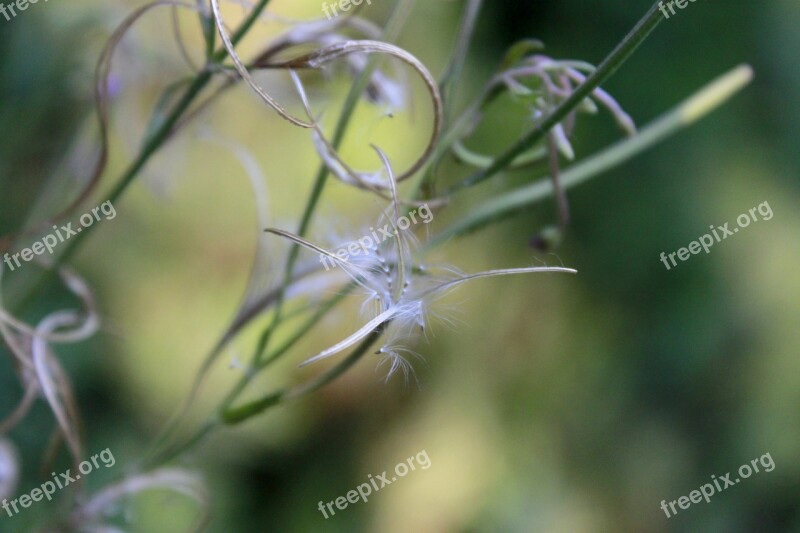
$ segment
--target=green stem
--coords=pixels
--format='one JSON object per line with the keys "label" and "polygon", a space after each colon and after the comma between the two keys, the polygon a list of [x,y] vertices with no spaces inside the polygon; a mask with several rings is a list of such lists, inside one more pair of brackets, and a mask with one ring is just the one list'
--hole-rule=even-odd
{"label": "green stem", "polygon": [[[749,83],[752,79],[753,73],[749,66],[742,65],[713,81],[684,101],[643,128],[635,137],[624,140],[569,168],[562,175],[564,188],[570,188],[586,181],[628,160],[673,134],[691,125],[721,105]],[[511,214],[522,207],[549,197],[554,192],[550,178],[544,178],[538,182],[518,189],[497,197],[487,202],[463,221],[440,234],[426,246],[430,248]],[[228,397],[223,404],[223,420],[230,424],[238,423],[260,413],[284,400],[314,391],[335,379],[354,364],[363,354],[380,332],[376,330],[353,354],[328,373],[306,385],[293,390],[284,390],[273,393],[257,401],[229,411],[225,411],[249,380],[244,380]],[[203,426],[193,437],[163,457],[171,458],[200,440],[214,428]],[[218,424],[221,419],[214,417],[213,421]],[[282,347],[271,358],[280,354]],[[333,303],[329,300],[324,307]]]}
{"label": "green stem", "polygon": [[[290,250],[284,273],[284,281],[275,299],[275,313],[271,322],[260,338],[253,358],[252,369],[258,369],[272,361],[284,353],[283,346],[268,357],[266,362],[262,360],[272,335],[282,319],[282,309],[285,298],[285,292],[291,279],[299,253],[299,246],[293,245]],[[371,58],[366,68],[348,94],[332,140],[333,146],[338,148],[343,140],[350,120],[361,96],[366,88],[376,60]],[[327,167],[322,165],[318,172],[299,226],[298,234],[302,236],[306,233],[324,188],[328,175]],[[397,4],[384,31],[383,39],[390,41],[395,39],[410,11],[413,0],[403,0]],[[221,406],[221,411],[225,411],[246,388],[255,376],[257,371],[251,371],[241,378],[228,394]]]}
{"label": "green stem", "polygon": [[506,168],[521,154],[543,140],[550,130],[559,123],[599,86],[603,83],[624,63],[655,28],[664,17],[659,10],[659,2],[655,2],[650,9],[618,46],[614,49],[594,72],[563,102],[551,114],[505,152],[496,158],[488,168],[479,170],[452,187],[446,192],[451,193],[457,190],[480,183]]}
{"label": "green stem", "polygon": [[343,291],[322,304],[317,310],[302,326],[297,329],[293,335],[271,354],[262,361],[259,368],[264,368],[277,360],[295,345],[300,340],[323,318],[347,296],[348,296],[356,284],[352,283],[344,288]]}
{"label": "green stem", "polygon": [[[619,142],[599,152],[593,156],[565,170],[561,175],[562,186],[566,189],[584,182],[628,160],[680,130],[689,126],[722,104],[751,81],[753,73],[749,66],[743,64],[705,86],[689,98],[641,129],[637,135]],[[460,235],[468,233],[508,215],[525,206],[553,195],[553,186],[550,178],[546,177],[537,182],[503,194],[483,203],[465,218],[430,241],[427,247],[433,247]]]}
{"label": "green stem", "polygon": [[[342,113],[339,118],[331,143],[334,149],[338,149],[343,141],[347,128],[357,105],[368,84],[376,63],[377,58],[371,57],[366,67],[349,92],[344,104]],[[282,311],[285,298],[285,289],[290,279],[299,254],[300,249],[297,244],[292,244],[284,272],[284,282],[278,296],[275,306],[275,313],[270,324],[261,335],[254,357],[253,366],[258,367],[271,338],[282,318]],[[307,232],[327,181],[329,174],[328,168],[323,163],[318,171],[296,235],[303,237]],[[397,4],[383,33],[382,40],[390,42],[396,38],[410,10],[412,0],[405,0]]]}
{"label": "green stem", "polygon": [[307,383],[292,389],[285,389],[270,394],[260,399],[236,408],[224,411],[223,419],[226,424],[232,425],[240,423],[252,417],[260,414],[269,408],[278,405],[284,401],[298,398],[316,391],[333,381],[350,369],[354,364],[360,360],[370,347],[382,334],[386,324],[383,324],[374,330],[350,355],[328,371]]}
{"label": "green stem", "polygon": [[[148,140],[137,158],[127,169],[109,195],[108,200],[113,204],[119,199],[153,155],[170,136],[172,128],[209,81],[212,75],[210,71],[204,69],[193,81],[162,125]],[[58,263],[62,263],[72,256],[89,232],[84,232],[69,241],[64,252],[58,259]]]}
{"label": "green stem", "polygon": [[[148,139],[136,160],[129,166],[107,198],[112,204],[119,199],[149,160],[170,137],[174,126],[200,93],[206,86],[213,76],[211,65],[207,65],[206,69],[198,73],[196,77],[160,127]],[[233,35],[231,39],[234,45],[239,43],[251,28],[266,7],[270,0],[260,0],[258,5],[252,10]],[[70,241],[62,255],[57,259],[57,263],[64,262],[72,256],[89,232],[83,232]],[[212,55],[212,64],[220,63],[228,56],[225,47],[221,47]]]}
{"label": "green stem", "polygon": [[[292,280],[292,275],[299,252],[299,247],[295,245],[290,249],[284,273],[284,280],[275,298],[275,314],[270,325],[261,335],[250,368],[257,369],[275,360],[289,349],[282,347],[267,358],[267,362],[261,361],[273,332],[282,319],[282,309],[286,291]],[[366,87],[374,65],[372,59],[355,86],[351,90],[345,102],[343,110],[336,127],[333,140],[334,146],[339,146],[343,140],[349,121],[362,94]],[[317,173],[311,193],[300,223],[299,235],[307,233],[312,217],[323,191],[328,173],[326,168],[323,164]],[[393,12],[384,32],[384,38],[392,39],[399,31],[410,10],[412,0],[406,0],[399,3]],[[244,375],[227,395],[221,406],[222,411],[228,408],[247,387],[256,375],[255,370]],[[155,446],[156,449],[166,442],[177,429],[177,422],[165,431]],[[242,27],[247,28],[256,20],[257,16],[247,18]],[[231,40],[236,43],[241,32],[237,31]],[[205,369],[210,365],[210,361],[206,362]]]}
{"label": "green stem", "polygon": [[[212,63],[206,66],[204,70],[197,74],[181,98],[161,125],[147,140],[139,154],[126,170],[108,196],[108,200],[113,204],[120,198],[150,159],[170,137],[173,129],[182,116],[206,86],[213,76],[212,64],[223,61],[227,54],[225,47],[221,47],[212,55]],[[90,232],[81,232],[74,237],[65,245],[63,253],[56,257],[52,268],[35,280],[30,294],[22,299],[18,307],[24,308],[31,296],[42,283],[53,279],[53,273],[58,265],[62,264],[74,255]],[[234,45],[241,41],[266,7],[270,0],[260,0],[258,4],[249,14],[236,31],[231,39]]]}
{"label": "green stem", "polygon": [[207,421],[199,430],[188,439],[172,448],[170,448],[161,453],[155,454],[152,457],[146,458],[142,461],[139,468],[143,471],[149,470],[176,458],[203,440],[215,430],[220,424],[219,418],[215,416]]}
{"label": "green stem", "polygon": [[451,59],[439,84],[440,92],[444,101],[445,109],[445,120],[448,121],[454,102],[455,92],[467,55],[483,0],[468,0],[462,19]]}

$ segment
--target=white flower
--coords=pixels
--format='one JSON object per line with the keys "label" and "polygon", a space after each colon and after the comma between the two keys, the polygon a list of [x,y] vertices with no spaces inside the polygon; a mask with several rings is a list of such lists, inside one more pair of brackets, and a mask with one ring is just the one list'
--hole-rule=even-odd
{"label": "white flower", "polygon": [[[472,274],[465,274],[451,268],[427,269],[416,263],[414,255],[415,239],[412,234],[396,227],[400,217],[395,178],[385,153],[376,148],[385,168],[392,195],[391,213],[385,213],[378,225],[389,223],[394,230],[395,237],[384,247],[379,247],[370,253],[360,255],[354,260],[340,258],[335,254],[288,232],[271,228],[266,231],[289,239],[332,260],[355,282],[364,294],[363,309],[367,315],[365,323],[352,334],[306,360],[300,366],[305,366],[338,354],[354,346],[376,331],[382,331],[386,340],[376,354],[381,355],[384,362],[390,363],[387,379],[399,370],[403,371],[407,379],[411,369],[406,355],[418,356],[410,347],[427,328],[431,307],[439,298],[468,281],[489,277],[546,272],[559,272],[576,273],[574,269],[559,267],[534,267],[491,270]],[[433,275],[438,270],[441,275]]]}

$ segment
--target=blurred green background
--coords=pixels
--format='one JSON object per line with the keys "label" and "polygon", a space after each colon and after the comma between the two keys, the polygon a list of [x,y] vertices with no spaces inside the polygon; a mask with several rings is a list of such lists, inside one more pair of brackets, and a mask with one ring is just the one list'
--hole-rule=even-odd
{"label": "blurred green background", "polygon": [[[536,253],[527,241],[555,217],[550,200],[479,233],[448,242],[428,259],[468,270],[561,263],[578,269],[579,276],[543,275],[486,280],[462,288],[448,300],[455,325],[435,324],[429,342],[415,347],[426,359],[415,365],[419,385],[396,378],[385,384],[371,356],[333,385],[232,430],[223,430],[180,462],[204,474],[212,495],[210,531],[541,532],[669,531],[800,531],[800,239],[800,149],[800,1],[696,2],[665,22],[605,86],[641,126],[718,75],[743,62],[755,69],[755,83],[703,121],[624,165],[569,192],[574,224],[556,256]],[[268,247],[272,269],[281,266],[286,248],[260,233],[247,173],[216,139],[226,138],[251,151],[267,178],[271,224],[294,231],[318,165],[307,132],[288,125],[240,86],[157,156],[117,207],[117,219],[100,223],[73,263],[94,287],[104,321],[102,332],[87,343],[58,349],[79,396],[90,454],[110,447],[118,464],[87,479],[94,490],[135,462],[184,397],[203,358],[230,320],[244,292],[258,238]],[[92,71],[105,39],[137,2],[70,1],[37,4],[11,22],[0,21],[0,234],[45,217],[53,198],[72,188],[93,159]],[[529,37],[543,40],[551,57],[600,62],[651,4],[646,0],[615,2],[595,0],[492,0],[483,8],[459,92],[462,104],[477,93],[513,41]],[[188,74],[171,36],[169,13],[155,10],[127,36],[116,57],[111,160],[95,204],[136,154],[153,105],[166,84]],[[419,104],[410,115],[390,120],[368,104],[360,108],[343,154],[368,167],[376,160],[364,147],[375,141],[403,163],[411,162],[428,134],[428,106]],[[417,1],[398,42],[438,74],[445,65],[464,2]],[[331,181],[311,234],[316,243],[355,238],[374,222],[382,206],[372,197]],[[326,319],[322,328],[300,343],[286,363],[257,384],[265,392],[311,375],[295,365],[359,326],[356,302]],[[194,516],[195,506],[173,494],[157,492],[135,499],[125,511],[131,532],[184,531]],[[766,200],[775,215],[667,272],[658,255],[671,252]],[[46,406],[40,401],[28,419],[8,436],[22,453],[24,477],[15,495],[41,484],[38,469],[54,423]],[[326,520],[316,508],[425,449],[432,464]],[[667,519],[660,506],[768,452],[777,466]],[[194,411],[207,414],[240,370],[228,367],[233,358],[246,359],[265,320],[259,321],[228,349]],[[482,200],[526,179],[524,171],[489,181],[438,213],[429,230],[435,235]],[[574,143],[582,158],[619,137],[611,118],[582,116]],[[273,0],[269,12],[305,20],[321,16],[318,0]],[[0,359],[0,400],[3,416],[15,406],[21,392],[7,356]],[[14,519],[0,518],[0,531],[26,531],[53,508],[39,504]],[[482,133],[487,152],[501,150],[520,133],[497,119],[492,131]],[[40,298],[25,319],[75,303],[56,290]],[[242,47],[243,54],[286,27],[277,20],[260,26]],[[374,0],[360,14],[382,24],[394,2]],[[293,92],[284,74],[260,76],[281,100]],[[30,272],[6,274],[3,292],[11,298]],[[188,44],[203,47],[192,16],[181,17]],[[332,109],[342,100],[348,78],[340,75],[328,95]],[[465,169],[453,163],[442,170],[459,176]]]}

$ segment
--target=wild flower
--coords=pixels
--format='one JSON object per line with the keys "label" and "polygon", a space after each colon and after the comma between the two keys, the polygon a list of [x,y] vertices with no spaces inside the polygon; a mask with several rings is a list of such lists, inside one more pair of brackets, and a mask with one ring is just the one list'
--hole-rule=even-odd
{"label": "wild flower", "polygon": [[[573,60],[556,60],[544,55],[537,54],[524,59],[517,64],[498,74],[490,85],[492,89],[498,84],[503,84],[510,93],[529,107],[532,122],[539,123],[568,98],[574,92],[575,88],[586,81],[586,75],[595,71],[596,67],[586,62]],[[574,130],[577,112],[583,112],[594,114],[598,111],[595,101],[603,106],[609,111],[626,134],[632,137],[636,132],[636,126],[631,118],[613,97],[598,86],[591,93],[591,97],[585,99],[561,122],[552,129],[552,135],[559,150],[567,159],[572,160],[576,157],[569,138]]]}
{"label": "wild flower", "polygon": [[[407,379],[411,367],[403,354],[415,354],[409,346],[415,341],[419,333],[424,333],[428,324],[431,307],[438,299],[466,282],[478,279],[511,275],[550,272],[577,273],[574,269],[559,267],[538,267],[499,269],[464,275],[451,267],[425,268],[417,262],[413,252],[414,239],[412,234],[398,229],[397,222],[400,218],[400,204],[397,194],[396,179],[387,156],[380,149],[375,148],[384,166],[385,178],[391,189],[392,202],[388,213],[384,212],[384,219],[394,228],[396,236],[391,246],[382,252],[380,246],[371,253],[360,256],[361,260],[356,262],[346,259],[309,242],[297,235],[282,230],[270,229],[266,231],[286,238],[317,253],[326,256],[338,264],[363,291],[364,301],[362,308],[370,311],[369,318],[364,325],[347,337],[306,360],[301,367],[336,355],[354,346],[376,331],[382,331],[387,340],[376,352],[390,363],[387,379],[398,370],[403,370]],[[447,274],[443,276],[430,275],[437,270]]]}
{"label": "wild flower", "polygon": [[[547,158],[551,176],[486,199],[448,229],[427,240],[426,247],[475,229],[552,194],[556,197],[562,235],[568,219],[565,188],[596,175],[700,118],[744,86],[753,76],[749,67],[740,67],[638,132],[631,118],[601,86],[661,21],[657,2],[597,68],[582,61],[556,59],[540,54],[540,44],[527,40],[512,47],[476,102],[461,113],[454,113],[455,93],[482,1],[469,0],[449,62],[438,80],[416,56],[391,42],[409,13],[411,2],[398,0],[384,28],[353,15],[330,20],[288,21],[290,27],[246,61],[235,48],[263,16],[269,0],[258,0],[233,31],[223,20],[219,0],[189,2],[157,0],[135,9],[110,37],[97,62],[95,83],[95,109],[99,124],[99,153],[90,171],[66,206],[26,231],[31,234],[65,217],[96,191],[109,161],[110,107],[116,91],[111,62],[122,39],[143,16],[155,8],[188,9],[198,16],[204,39],[205,64],[198,65],[189,52],[175,23],[175,37],[192,77],[167,85],[152,115],[139,152],[111,189],[108,202],[116,204],[154,155],[229,88],[243,82],[283,119],[308,131],[321,165],[295,233],[271,227],[265,231],[288,240],[291,246],[277,255],[260,239],[247,291],[228,328],[208,355],[185,402],[147,456],[121,477],[92,495],[82,494],[63,520],[72,529],[111,531],[108,516],[118,511],[124,498],[150,489],[167,488],[197,500],[207,517],[207,494],[199,475],[163,466],[221,427],[240,423],[272,407],[317,390],[342,375],[381,339],[374,354],[388,379],[401,372],[407,381],[413,373],[412,359],[423,359],[415,350],[437,316],[447,321],[441,298],[472,280],[547,272],[576,273],[564,267],[500,268],[467,274],[450,265],[424,266],[414,233],[396,230],[396,237],[366,253],[345,259],[305,238],[320,207],[328,174],[362,194],[367,193],[387,204],[378,224],[400,229],[401,212],[409,206],[427,205],[434,209],[458,201],[457,193],[506,171]],[[83,444],[79,412],[69,380],[53,346],[85,340],[99,329],[99,316],[89,284],[63,265],[86,239],[86,232],[72,239],[50,268],[83,305],[84,310],[50,310],[35,324],[26,323],[5,306],[0,290],[0,334],[9,351],[24,392],[17,407],[0,424],[0,440],[24,419],[38,398],[46,401],[73,462],[80,462]],[[375,171],[357,170],[337,153],[358,101],[365,100],[389,114],[410,107],[412,90],[401,69],[380,69],[371,58],[383,54],[418,75],[430,98],[431,130],[424,150],[408,168],[396,174],[383,150],[374,147],[381,164]],[[350,352],[335,364],[299,385],[284,387],[245,404],[236,404],[257,376],[319,327],[320,320],[352,289],[360,295],[363,320],[340,340],[304,360],[302,367]],[[271,319],[261,334],[250,361],[230,365],[240,378],[205,424],[184,435],[179,429],[207,374],[226,347],[245,327],[268,312]],[[514,144],[495,158],[465,147],[491,102],[505,91],[523,106],[528,128]],[[335,76],[337,60],[354,80],[332,136],[326,134],[296,71],[313,70]],[[559,158],[575,159],[572,137],[579,113],[595,113],[601,106],[611,114],[629,138],[565,170],[562,184]],[[296,88],[306,117],[302,119],[256,82],[251,72],[262,69],[287,71]],[[320,293],[316,274],[322,275],[322,287],[338,287],[341,293],[326,301],[312,298],[299,314],[309,317],[281,346],[274,346],[274,331],[286,325],[285,301]],[[255,160],[235,143],[222,141],[241,162],[250,179],[261,229],[267,224],[266,187]],[[475,169],[437,195],[437,171],[446,153]],[[297,262],[301,246],[327,258],[342,268],[322,274],[317,261]],[[0,476],[18,465],[0,443]],[[21,236],[17,233],[0,237],[0,254]],[[401,198],[397,185],[419,174],[419,178]]]}
{"label": "wild flower", "polygon": [[[586,84],[588,76],[596,71],[596,67],[583,61],[573,60],[557,60],[545,55],[533,53],[544,47],[539,41],[526,40],[516,44],[510,49],[493,78],[489,81],[475,104],[464,116],[465,125],[458,139],[453,142],[453,155],[462,162],[480,167],[488,167],[492,158],[465,147],[465,140],[471,136],[482,121],[483,115],[492,102],[505,92],[528,111],[530,127],[538,128],[572,97],[578,87]],[[596,114],[600,105],[609,111],[625,134],[632,137],[636,132],[636,124],[611,95],[598,86],[594,88],[567,113],[562,120],[554,123],[541,143],[530,148],[526,153],[518,155],[509,166],[522,167],[546,158],[552,181],[559,222],[558,228],[548,227],[532,241],[537,249],[551,249],[562,239],[569,223],[569,210],[566,194],[561,185],[559,154],[569,161],[575,160],[575,151],[570,140],[576,126],[578,113]]]}

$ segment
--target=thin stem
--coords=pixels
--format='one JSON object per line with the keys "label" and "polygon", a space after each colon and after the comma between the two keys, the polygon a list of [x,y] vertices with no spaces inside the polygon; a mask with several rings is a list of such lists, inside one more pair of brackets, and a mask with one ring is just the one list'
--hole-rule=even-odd
{"label": "thin stem", "polygon": [[618,46],[614,49],[594,72],[565,100],[546,118],[506,151],[495,159],[492,165],[485,169],[480,169],[451,188],[448,193],[479,183],[491,177],[504,169],[514,161],[516,157],[531,148],[546,137],[549,131],[559,123],[599,86],[607,80],[632,54],[638,47],[651,33],[664,17],[659,10],[659,1],[657,1]]}
{"label": "thin stem", "polygon": [[440,91],[445,104],[445,121],[449,118],[455,96],[455,90],[465,62],[483,0],[469,0],[464,12],[451,59],[446,68],[439,85]]}
{"label": "thin stem", "polygon": [[[339,148],[344,138],[348,126],[360,98],[369,83],[370,77],[375,67],[377,58],[371,57],[366,67],[350,90],[344,104],[342,113],[339,118],[331,144],[335,150]],[[298,244],[292,244],[284,272],[284,282],[277,298],[273,319],[259,340],[254,357],[253,367],[258,367],[274,331],[282,319],[282,310],[285,297],[285,287],[290,279],[299,254],[299,248]],[[321,165],[316,177],[299,225],[297,236],[304,237],[307,232],[327,181],[329,174],[327,166]],[[382,40],[390,42],[396,38],[411,8],[413,0],[405,0],[397,4],[383,33]]]}
{"label": "thin stem", "polygon": [[[564,189],[578,185],[626,161],[697,121],[721,105],[752,81],[753,73],[749,66],[742,65],[711,82],[693,95],[640,130],[636,136],[622,141],[567,169],[562,175]],[[469,215],[466,219],[440,234],[425,247],[430,248],[510,215],[520,208],[549,197],[554,191],[552,181],[547,177],[538,182],[507,193],[490,200]],[[373,342],[379,333],[377,328],[353,354],[333,369],[333,373],[323,375],[314,382],[296,389],[280,391],[224,414],[226,423],[237,423],[260,413],[284,400],[317,390],[340,375],[356,362],[367,348],[364,344]],[[204,425],[196,434],[172,453],[163,455],[168,460],[200,440],[212,430]],[[232,392],[223,404],[223,413],[250,380],[245,379]]]}
{"label": "thin stem", "polygon": [[[108,200],[113,204],[120,198],[150,159],[172,135],[175,126],[186,111],[212,78],[214,69],[212,64],[208,64],[204,70],[198,73],[184,94],[158,129],[148,138],[139,154],[126,170],[108,196]],[[18,307],[24,308],[32,295],[43,282],[50,281],[57,267],[73,256],[90,232],[83,232],[78,234],[67,243],[62,254],[56,257],[52,268],[40,276],[34,283],[30,293],[22,299]],[[236,45],[244,37],[266,7],[270,0],[260,0],[258,4],[241,24],[230,40]],[[226,56],[227,52],[224,47],[220,47],[212,56],[212,63],[220,63]]]}
{"label": "thin stem", "polygon": [[145,458],[140,465],[140,470],[148,470],[164,463],[171,461],[203,440],[213,432],[220,424],[219,418],[215,415],[208,420],[203,426],[188,439],[176,446],[161,453],[155,454],[149,458]]}
{"label": "thin stem", "polygon": [[[621,141],[599,152],[593,156],[565,170],[561,176],[561,183],[564,189],[571,188],[623,163],[675,133],[689,126],[722,104],[745,86],[752,80],[753,72],[749,66],[743,64],[705,86],[696,93],[640,130],[636,136]],[[549,197],[555,191],[550,178],[544,178],[537,182],[503,194],[485,202],[465,218],[430,241],[427,246],[433,247],[457,236],[468,233],[506,216],[525,206]]]}
{"label": "thin stem", "polygon": [[300,340],[323,318],[345,298],[352,290],[355,286],[354,282],[343,289],[343,291],[322,304],[314,314],[300,327],[295,332],[292,336],[288,339],[278,348],[264,359],[260,364],[260,368],[264,368],[277,360],[295,345]]}
{"label": "thin stem", "polygon": [[558,149],[552,133],[547,137],[548,147],[549,164],[551,175],[551,180],[552,186],[555,192],[557,213],[559,226],[562,237],[568,227],[570,215],[569,212],[569,204],[564,189],[561,185],[560,180],[560,166]]}
{"label": "thin stem", "polygon": [[[182,97],[162,124],[147,141],[139,155],[122,176],[108,197],[112,204],[122,195],[153,155],[170,137],[174,126],[211,79],[213,75],[212,70],[208,64],[205,69],[197,75]],[[248,15],[230,39],[234,44],[238,44],[246,35],[266,7],[270,0],[260,0],[258,4]],[[70,241],[62,255],[57,258],[57,264],[65,261],[71,257],[89,232],[83,232]],[[227,55],[227,50],[221,46],[212,56],[212,63],[219,63],[224,60]]]}
{"label": "thin stem", "polygon": [[[286,290],[293,276],[294,269],[299,253],[299,247],[295,243],[290,250],[284,273],[284,280],[275,297],[275,313],[271,322],[260,338],[251,365],[253,369],[258,369],[282,354],[282,347],[268,357],[266,361],[262,361],[272,335],[282,319],[282,311]],[[331,144],[337,148],[341,145],[349,123],[358,102],[367,86],[377,58],[370,58],[366,67],[346,98]],[[328,168],[322,164],[318,172],[299,226],[298,235],[302,236],[307,232],[324,188],[328,175]],[[413,5],[413,0],[403,0],[397,4],[384,31],[382,38],[388,41],[394,40],[399,32]],[[221,407],[222,411],[228,408],[247,387],[256,375],[256,371],[250,371],[243,376],[228,394]]]}
{"label": "thin stem", "polygon": [[269,408],[278,405],[284,401],[298,398],[316,391],[333,381],[350,369],[354,364],[360,360],[370,347],[382,334],[387,324],[383,323],[370,333],[350,355],[328,371],[305,384],[292,389],[284,389],[266,396],[259,400],[252,402],[240,407],[224,411],[223,418],[224,422],[231,425],[240,423],[252,417],[260,414]]}

